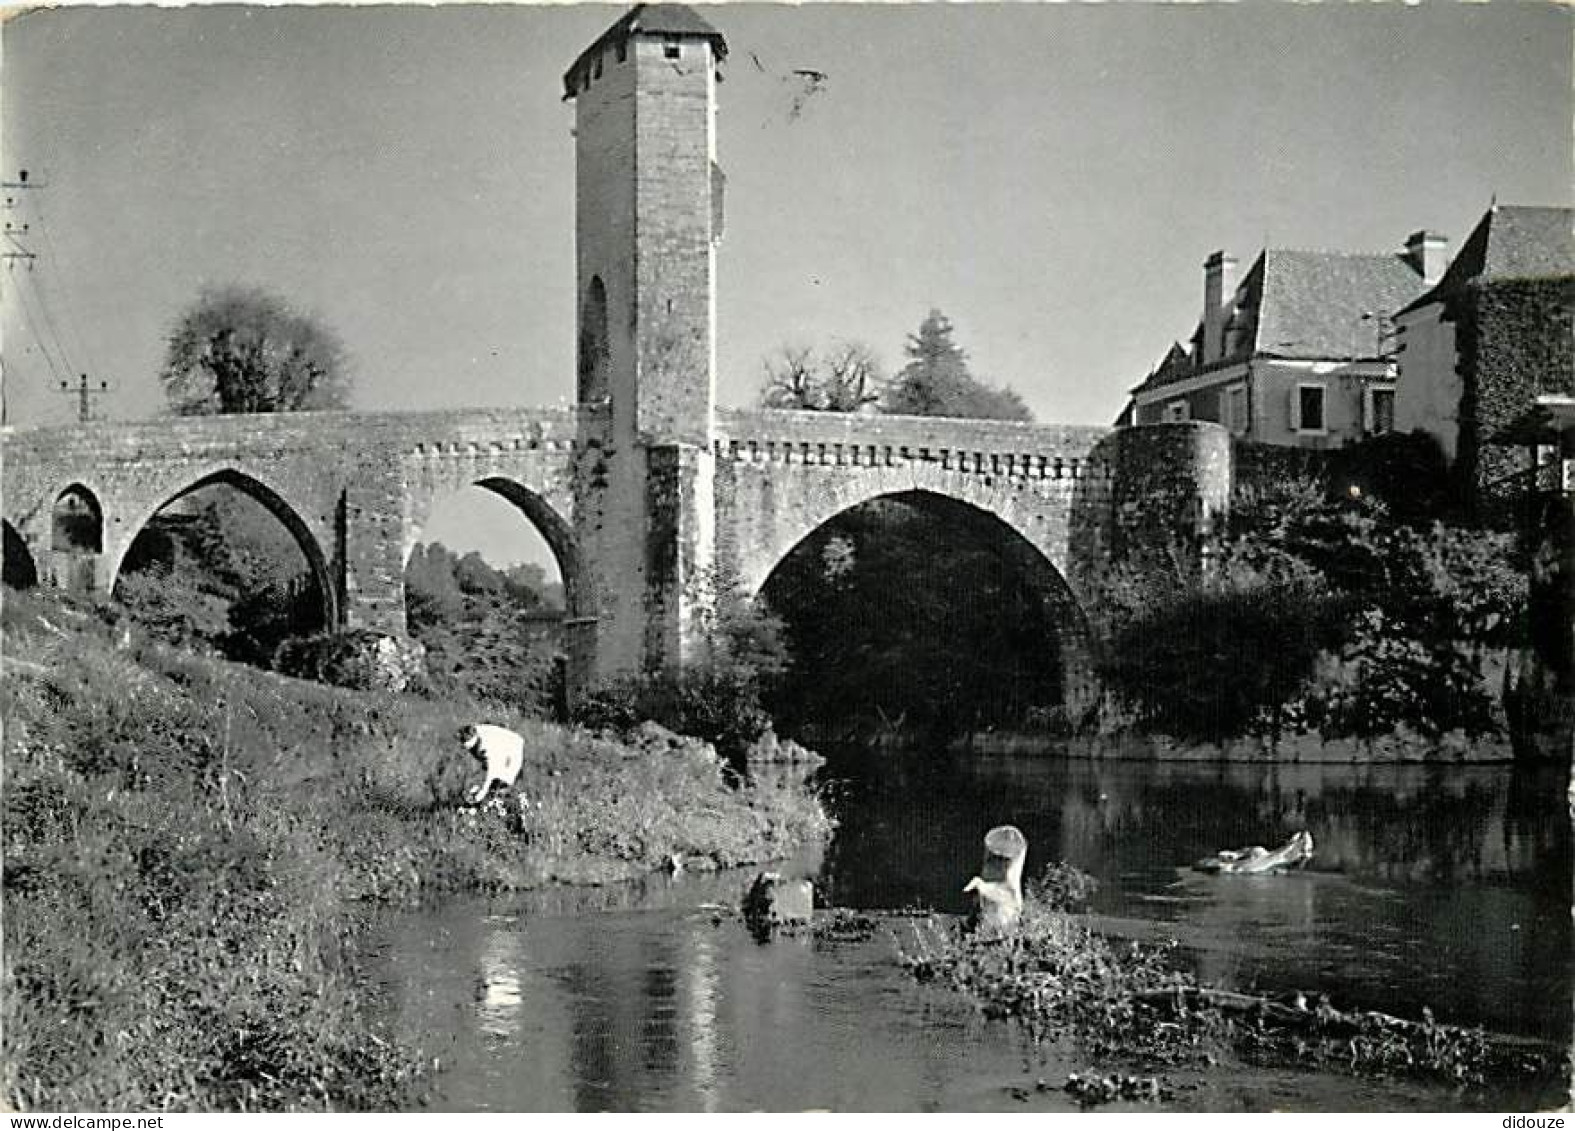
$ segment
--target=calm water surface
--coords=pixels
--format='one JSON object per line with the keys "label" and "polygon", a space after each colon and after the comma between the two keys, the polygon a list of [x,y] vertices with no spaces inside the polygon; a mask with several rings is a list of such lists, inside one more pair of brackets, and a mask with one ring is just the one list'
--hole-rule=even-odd
{"label": "calm water surface", "polygon": [[[976,867],[985,828],[1014,822],[1030,839],[1029,874],[1052,860],[1069,860],[1101,881],[1092,911],[1101,930],[1138,939],[1176,939],[1206,981],[1240,989],[1321,991],[1339,1004],[1417,1016],[1426,1004],[1443,1020],[1568,1042],[1571,1032],[1571,841],[1562,774],[1491,767],[1226,766],[986,757],[938,759],[888,754],[835,758],[827,774],[842,828],[823,854],[796,862],[838,906],[965,910],[960,888]],[[438,1106],[460,1110],[1022,1110],[1010,1089],[1093,1067],[1067,1046],[1033,1047],[1013,1025],[987,1021],[952,993],[913,985],[891,960],[908,925],[901,919],[865,943],[780,939],[763,946],[707,906],[736,903],[749,875],[659,877],[617,888],[462,901],[388,916],[373,946],[386,1008],[395,1024],[425,1039],[444,1059]],[[1463,1098],[1447,1089],[1236,1066],[1206,1075],[1165,1074],[1182,1088],[1169,1106],[1214,1110],[1534,1108],[1563,1102],[1559,1090]],[[1300,827],[1312,831],[1318,853],[1313,870],[1280,877],[1220,877],[1191,873],[1186,864],[1221,847],[1278,843]],[[1061,1093],[1032,1094],[1033,1108],[1071,1108]]]}

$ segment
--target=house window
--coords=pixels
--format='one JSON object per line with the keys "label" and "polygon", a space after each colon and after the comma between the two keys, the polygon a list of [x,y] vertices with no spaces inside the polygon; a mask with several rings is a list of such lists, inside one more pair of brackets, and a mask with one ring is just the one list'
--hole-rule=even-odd
{"label": "house window", "polygon": [[668,59],[679,59],[681,56],[681,44],[678,42],[668,42],[664,44],[664,56]]}
{"label": "house window", "polygon": [[1373,435],[1394,431],[1395,390],[1384,388],[1369,388],[1364,390],[1363,409],[1365,431]]}
{"label": "house window", "polygon": [[1325,407],[1325,386],[1321,384],[1299,384],[1292,393],[1292,417],[1291,424],[1294,431],[1305,433],[1321,433],[1326,430]]}
{"label": "house window", "polygon": [[1189,403],[1185,400],[1174,400],[1165,405],[1164,422],[1186,422],[1190,419]]}
{"label": "house window", "polygon": [[1244,385],[1232,386],[1226,393],[1225,422],[1233,434],[1244,434],[1248,431],[1247,390]]}

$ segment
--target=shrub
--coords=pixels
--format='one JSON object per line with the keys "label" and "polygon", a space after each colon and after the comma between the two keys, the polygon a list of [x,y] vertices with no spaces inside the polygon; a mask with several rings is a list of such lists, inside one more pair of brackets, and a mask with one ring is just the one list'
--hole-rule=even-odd
{"label": "shrub", "polygon": [[1320,652],[1332,642],[1338,629],[1340,607],[1321,578],[1305,566],[1286,558],[1269,565],[1226,557],[1210,575],[1194,578],[1155,570],[1131,569],[1118,573],[1112,585],[1114,616],[1096,642],[1095,667],[1111,689],[1150,726],[1187,740],[1218,740],[1276,724],[1276,711],[1312,681]]}
{"label": "shrub", "polygon": [[127,616],[142,626],[153,637],[178,646],[215,650],[230,628],[229,605],[225,599],[188,583],[168,569],[155,566],[140,571],[123,573],[115,586],[114,597]]}
{"label": "shrub", "polygon": [[423,649],[418,642],[398,639],[369,629],[354,629],[346,632],[320,634],[286,640],[275,652],[272,666],[281,673],[352,689],[404,691],[423,678]]}
{"label": "shrub", "polygon": [[1379,500],[1398,521],[1414,522],[1450,512],[1456,504],[1450,485],[1448,461],[1437,440],[1428,433],[1418,431],[1407,433],[1387,432],[1329,453],[1330,489],[1337,494],[1349,494],[1354,487],[1361,497]]}
{"label": "shrub", "polygon": [[1511,535],[1438,523],[1422,526],[1395,522],[1382,500],[1366,496],[1329,498],[1313,479],[1280,484],[1262,484],[1240,495],[1210,569],[1194,568],[1185,554],[1126,563],[1107,575],[1098,592],[1097,666],[1112,688],[1149,725],[1187,739],[1215,739],[1247,733],[1276,733],[1287,725],[1319,729],[1325,737],[1373,737],[1402,727],[1432,737],[1458,728],[1471,735],[1495,732],[1500,726],[1494,690],[1483,679],[1486,653],[1521,645],[1527,636],[1528,583]]}
{"label": "shrub", "polygon": [[646,720],[654,721],[672,731],[711,742],[720,754],[737,764],[747,748],[771,727],[771,719],[761,704],[758,682],[752,669],[743,666],[721,664],[681,671],[629,677],[609,683],[586,694],[575,706],[572,713],[575,723],[624,735]]}

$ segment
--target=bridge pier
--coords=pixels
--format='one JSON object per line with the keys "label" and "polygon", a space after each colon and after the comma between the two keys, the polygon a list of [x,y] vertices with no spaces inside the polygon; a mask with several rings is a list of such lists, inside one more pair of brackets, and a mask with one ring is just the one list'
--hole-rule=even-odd
{"label": "bridge pier", "polygon": [[335,553],[330,568],[335,607],[339,610],[337,628],[366,629],[402,638],[407,635],[404,575],[405,555],[405,503],[408,491],[396,463],[382,460],[382,466],[370,466],[353,481],[347,482],[337,501],[334,518]]}
{"label": "bridge pier", "polygon": [[709,448],[674,443],[647,449],[644,607],[641,667],[650,672],[681,669],[704,659],[710,651],[709,633],[715,601],[715,460]]}

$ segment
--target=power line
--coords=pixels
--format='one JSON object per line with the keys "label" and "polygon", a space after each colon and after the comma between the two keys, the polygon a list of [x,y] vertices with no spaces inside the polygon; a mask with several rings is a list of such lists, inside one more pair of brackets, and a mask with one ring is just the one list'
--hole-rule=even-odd
{"label": "power line", "polygon": [[[43,356],[52,376],[57,380],[61,380],[62,368],[57,365],[45,333],[40,330],[41,315],[28,300],[28,292],[17,275],[16,266],[23,264],[29,276],[33,270],[38,257],[25,242],[29,232],[28,224],[6,219],[0,232],[4,242],[0,246],[0,256],[12,281],[12,289],[16,293],[24,322]],[[26,170],[22,170],[15,181],[0,181],[0,189],[6,190],[3,207],[7,216],[16,209],[17,197],[12,194],[37,187],[35,182],[30,183]],[[65,365],[64,372],[69,372],[69,365]],[[61,363],[66,362],[62,352]]]}
{"label": "power line", "polygon": [[[64,320],[77,356],[85,361],[90,369],[101,372],[103,368],[96,364],[97,360],[92,354],[72,314],[73,304],[67,302],[62,306]],[[63,262],[53,242],[42,204],[42,194],[35,198],[34,211],[38,229],[42,232],[47,259],[58,266]],[[45,301],[45,310],[49,308],[42,281],[34,281]]]}
{"label": "power line", "polygon": [[31,269],[23,275],[27,283],[31,286],[36,303],[63,365],[68,373],[76,369],[73,360],[38,282],[38,275]]}
{"label": "power line", "polygon": [[[34,272],[39,258],[30,245],[32,224],[6,220],[0,233],[5,239],[0,254],[12,279],[24,320],[61,392],[74,394],[78,399],[77,416],[80,422],[91,421],[93,414],[93,398],[109,393],[109,382],[100,378],[95,389],[86,371],[81,373],[75,386],[68,378],[74,370],[72,351],[79,357],[88,357],[85,341],[69,314],[69,303],[63,316],[74,344],[69,348],[52,311],[52,307],[41,278]],[[9,214],[16,209],[20,192],[42,188],[42,183],[31,179],[23,169],[14,181],[0,182],[7,194],[4,198],[4,211]],[[33,206],[45,244],[57,262],[59,257],[36,196]],[[20,278],[15,268],[18,263],[26,264]]]}
{"label": "power line", "polygon": [[62,379],[62,372],[69,372],[68,365],[64,370],[56,364],[45,336],[39,329],[39,316],[35,314],[28,298],[28,291],[13,281],[13,289],[18,296],[20,309],[28,329],[53,376],[57,380]]}

